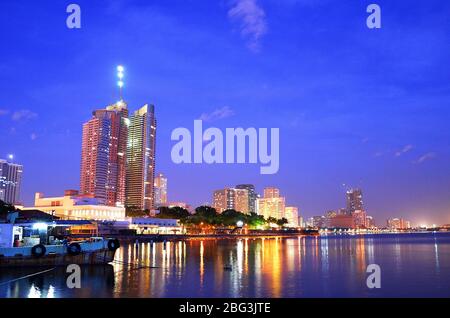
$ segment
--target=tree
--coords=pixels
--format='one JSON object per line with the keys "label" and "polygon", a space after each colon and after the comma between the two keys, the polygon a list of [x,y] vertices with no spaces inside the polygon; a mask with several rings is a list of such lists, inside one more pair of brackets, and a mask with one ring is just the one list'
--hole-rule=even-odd
{"label": "tree", "polygon": [[159,218],[172,219],[177,219],[182,220],[189,217],[190,213],[185,209],[177,206],[178,207],[171,207],[173,208],[166,207],[162,207],[158,208],[159,212],[158,216]]}
{"label": "tree", "polygon": [[1,200],[0,201],[0,217],[2,218],[6,218],[6,217],[9,212],[12,212],[17,211],[17,210],[14,205],[10,204],[7,203]]}
{"label": "tree", "polygon": [[284,225],[289,223],[289,221],[285,218],[281,218],[283,219],[278,219],[276,222],[277,225],[281,227],[284,227]]}

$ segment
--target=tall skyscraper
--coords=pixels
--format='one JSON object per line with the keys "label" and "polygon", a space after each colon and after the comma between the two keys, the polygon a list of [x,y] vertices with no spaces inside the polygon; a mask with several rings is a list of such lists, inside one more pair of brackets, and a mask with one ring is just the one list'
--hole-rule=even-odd
{"label": "tall skyscraper", "polygon": [[22,165],[12,163],[2,159],[0,159],[0,200],[1,200],[9,204],[16,204],[20,203],[20,190],[22,177],[23,167]]}
{"label": "tall skyscraper", "polygon": [[277,219],[281,219],[281,218],[285,217],[285,198],[280,196],[280,191],[276,188],[269,187],[264,189],[264,198],[257,198],[257,206],[258,214],[262,215],[266,218],[273,217]]}
{"label": "tall skyscraper", "polygon": [[160,206],[164,206],[167,205],[168,201],[167,194],[167,178],[161,173],[160,173],[155,177],[154,188],[155,205],[156,207]]}
{"label": "tall skyscraper", "polygon": [[254,185],[250,184],[241,184],[236,186],[236,189],[244,189],[248,191],[248,212],[251,213],[256,213],[256,204],[257,196]]}
{"label": "tall skyscraper", "polygon": [[299,221],[298,208],[296,207],[285,207],[285,217],[288,221],[288,222],[287,226],[292,227],[298,227],[299,225]]}
{"label": "tall skyscraper", "polygon": [[93,117],[83,125],[82,142],[81,174],[80,179],[80,191],[81,195],[98,198],[104,205],[123,207],[125,203],[126,150],[128,131],[128,114],[127,105],[122,99],[120,101],[103,109],[97,110],[93,112]]}
{"label": "tall skyscraper", "polygon": [[348,215],[352,215],[352,213],[356,211],[360,211],[364,210],[363,205],[362,195],[362,191],[359,189],[351,189],[346,192],[347,206],[347,213]]}
{"label": "tall skyscraper", "polygon": [[239,212],[245,213],[249,213],[249,195],[248,190],[244,189],[227,188],[215,191],[213,197],[213,206],[219,214],[228,209],[233,209]]}
{"label": "tall skyscraper", "polygon": [[152,210],[155,206],[154,188],[155,174],[155,157],[156,135],[156,120],[154,110],[154,105],[146,104],[134,113],[130,118],[130,124],[127,150],[126,205],[128,208],[144,210]]}

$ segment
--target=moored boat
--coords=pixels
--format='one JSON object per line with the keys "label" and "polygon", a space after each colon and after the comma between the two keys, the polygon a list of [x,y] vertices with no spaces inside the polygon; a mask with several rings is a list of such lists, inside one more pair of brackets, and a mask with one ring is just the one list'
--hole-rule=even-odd
{"label": "moored boat", "polygon": [[58,235],[62,229],[69,227],[62,222],[51,221],[51,222],[17,223],[0,223],[0,267],[43,266],[62,266],[71,264],[86,265],[94,265],[105,264],[113,262],[116,250],[121,246],[117,239],[110,239],[99,237],[93,237],[81,240],[75,240],[66,235]]}

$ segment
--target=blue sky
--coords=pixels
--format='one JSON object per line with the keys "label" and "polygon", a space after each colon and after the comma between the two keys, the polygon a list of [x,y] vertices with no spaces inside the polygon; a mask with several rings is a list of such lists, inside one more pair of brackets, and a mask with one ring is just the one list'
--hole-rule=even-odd
{"label": "blue sky", "polygon": [[[122,64],[126,67],[125,98],[133,111],[145,103],[155,103],[158,121],[157,144],[157,171],[165,173],[169,179],[169,200],[186,201],[194,205],[211,202],[212,190],[241,183],[254,183],[261,193],[264,186],[278,186],[290,205],[297,205],[305,218],[345,206],[344,185],[362,187],[367,211],[382,225],[387,217],[405,217],[416,223],[450,223],[450,127],[450,43],[450,3],[444,0],[382,1],[293,0],[145,1],[43,1],[5,0],[0,2],[0,27],[2,38],[0,66],[0,119],[3,124],[0,139],[0,158],[12,152],[24,167],[22,198],[26,204],[32,204],[35,191],[58,196],[65,189],[78,188],[82,123],[90,118],[91,111],[118,100],[115,65]],[[193,119],[208,118],[207,127],[280,127],[280,172],[275,175],[260,175],[258,165],[174,165],[170,157],[172,130],[178,127],[193,128]],[[66,6],[74,2],[80,5],[82,12],[82,29],[70,31],[66,26]],[[380,5],[382,12],[382,29],[371,30],[366,27],[366,6],[374,2]]]}

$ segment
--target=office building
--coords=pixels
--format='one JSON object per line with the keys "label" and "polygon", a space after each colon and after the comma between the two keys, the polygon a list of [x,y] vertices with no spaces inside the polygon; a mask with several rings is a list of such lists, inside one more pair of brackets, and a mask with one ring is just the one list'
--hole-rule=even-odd
{"label": "office building", "polygon": [[353,212],[360,210],[360,211],[364,210],[363,205],[362,195],[362,191],[359,189],[351,189],[346,192],[347,210],[347,214],[351,216]]}
{"label": "office building", "polygon": [[254,185],[250,184],[239,184],[241,185],[236,185],[236,189],[244,189],[248,191],[248,212],[251,213],[255,213],[257,212],[256,207],[256,201],[258,197],[256,193]]}
{"label": "office building", "polygon": [[128,115],[127,104],[122,100],[114,104],[109,106],[104,109],[97,110],[93,112],[93,117],[83,125],[80,188],[81,195],[95,198],[105,205],[112,206],[123,207],[125,203],[126,150],[128,130]]}
{"label": "office building", "polygon": [[228,209],[233,209],[239,212],[244,213],[249,213],[249,194],[248,190],[244,189],[228,188],[223,189],[214,191],[213,198],[213,206],[219,214]]}
{"label": "office building", "polygon": [[278,188],[268,187],[264,189],[264,198],[257,198],[257,206],[258,214],[264,216],[265,219],[272,217],[278,219],[285,217],[285,198],[280,196],[280,192]]}
{"label": "office building", "polygon": [[20,192],[22,177],[23,170],[23,166],[21,165],[6,161],[7,160],[0,159],[0,200],[8,204],[20,204]]}
{"label": "office building", "polygon": [[166,206],[168,202],[167,193],[167,178],[161,173],[155,177],[154,186],[155,207],[164,206]]}
{"label": "office building", "polygon": [[155,208],[155,198],[154,194],[155,176],[155,157],[156,135],[156,121],[154,109],[154,105],[146,104],[134,113],[130,118],[130,123],[127,150],[126,199],[126,207],[131,209],[142,210],[151,210]]}

